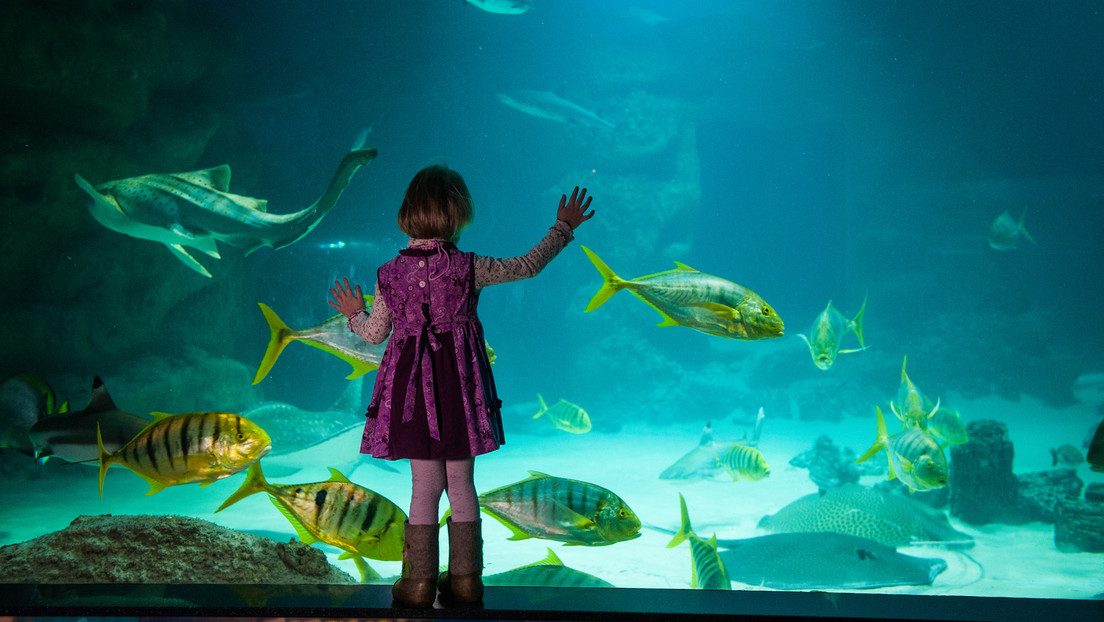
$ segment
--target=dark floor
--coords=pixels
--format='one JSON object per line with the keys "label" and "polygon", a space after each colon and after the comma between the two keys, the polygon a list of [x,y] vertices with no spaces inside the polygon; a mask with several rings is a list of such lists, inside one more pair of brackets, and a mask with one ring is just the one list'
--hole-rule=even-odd
{"label": "dark floor", "polygon": [[393,609],[389,586],[336,586],[116,585],[34,585],[0,584],[0,620],[110,621],[235,619],[244,621],[281,619],[292,620],[543,620],[566,621],[617,620],[806,620],[811,618],[841,620],[955,620],[959,621],[1008,620],[1076,620],[1080,622],[1104,621],[1104,600],[1031,599],[812,592],[675,590],[600,588],[488,588],[481,608]]}

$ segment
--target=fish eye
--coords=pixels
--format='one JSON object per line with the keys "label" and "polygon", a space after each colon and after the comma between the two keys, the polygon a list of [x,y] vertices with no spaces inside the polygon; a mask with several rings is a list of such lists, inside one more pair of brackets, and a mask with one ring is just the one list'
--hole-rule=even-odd
{"label": "fish eye", "polygon": [[772,315],[773,311],[769,306],[764,306],[762,310],[763,315],[768,316]]}

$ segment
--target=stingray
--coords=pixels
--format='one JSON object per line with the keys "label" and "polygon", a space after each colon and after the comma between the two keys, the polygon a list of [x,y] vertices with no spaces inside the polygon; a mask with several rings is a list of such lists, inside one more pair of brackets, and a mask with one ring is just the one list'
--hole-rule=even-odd
{"label": "stingray", "polygon": [[931,584],[937,575],[948,567],[943,559],[916,557],[898,553],[895,548],[861,537],[831,533],[781,533],[740,540],[729,540],[718,543],[728,549],[719,553],[730,580],[747,584],[785,590],[871,589],[890,586]]}
{"label": "stingray", "polygon": [[944,513],[912,498],[854,484],[848,484],[805,496],[791,503],[773,515],[766,516],[760,520],[759,527],[771,532],[831,532],[868,538],[887,546],[938,545],[950,548],[966,548],[974,545],[973,536],[954,530]]}

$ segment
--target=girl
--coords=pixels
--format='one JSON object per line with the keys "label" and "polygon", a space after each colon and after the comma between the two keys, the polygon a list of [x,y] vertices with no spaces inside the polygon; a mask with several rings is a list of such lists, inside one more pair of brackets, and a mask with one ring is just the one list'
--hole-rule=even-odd
{"label": "girl", "polygon": [[[407,247],[378,269],[372,311],[366,311],[361,287],[350,288],[348,278],[334,283],[330,304],[348,318],[349,329],[369,342],[380,343],[392,333],[378,370],[360,451],[383,459],[410,459],[412,478],[412,494],[404,548],[402,574],[392,590],[395,600],[407,606],[427,607],[433,604],[439,584],[443,600],[478,602],[482,600],[482,545],[479,506],[474,484],[474,457],[495,450],[504,443],[500,407],[486,350],[483,329],[476,312],[480,290],[485,286],[535,277],[573,238],[573,230],[593,216],[586,188],[561,197],[556,222],[542,240],[523,257],[497,259],[459,251],[455,244],[474,216],[472,199],[461,175],[445,166],[433,165],[418,172],[409,185],[398,213],[398,227],[411,238]],[[439,502],[444,491],[450,503],[448,571],[437,577]]]}

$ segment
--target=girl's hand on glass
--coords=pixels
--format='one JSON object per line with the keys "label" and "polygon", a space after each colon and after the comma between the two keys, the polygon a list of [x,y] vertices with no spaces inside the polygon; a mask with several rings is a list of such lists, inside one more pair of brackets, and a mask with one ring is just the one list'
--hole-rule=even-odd
{"label": "girl's hand on glass", "polygon": [[592,197],[586,197],[587,189],[583,188],[580,194],[580,189],[577,185],[573,191],[569,200],[567,196],[562,194],[557,214],[557,219],[567,222],[574,231],[579,225],[593,217],[595,212],[593,210],[587,213]]}
{"label": "girl's hand on glass", "polygon": [[352,288],[347,277],[342,281],[335,281],[334,286],[330,290],[333,300],[328,301],[331,306],[348,318],[350,318],[359,311],[366,308],[365,303],[360,285]]}

